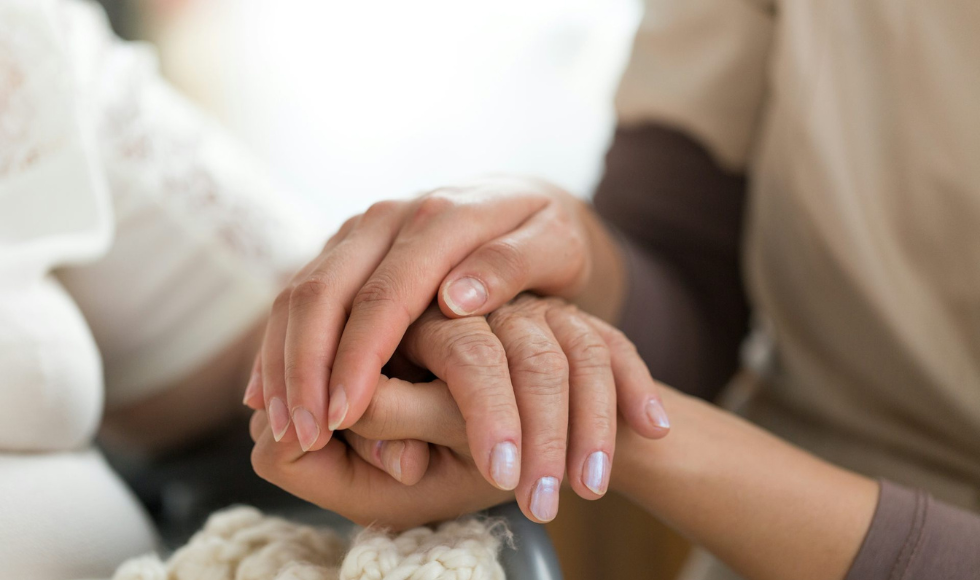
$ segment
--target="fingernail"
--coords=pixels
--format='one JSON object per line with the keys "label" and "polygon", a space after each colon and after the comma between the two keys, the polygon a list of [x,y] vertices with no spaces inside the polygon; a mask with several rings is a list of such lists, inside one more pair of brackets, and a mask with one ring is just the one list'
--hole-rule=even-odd
{"label": "fingernail", "polygon": [[259,384],[259,376],[257,372],[253,372],[251,375],[243,396],[243,404],[247,405],[249,400],[253,397],[257,388]]}
{"label": "fingernail", "polygon": [[608,486],[609,467],[610,463],[609,456],[605,453],[601,451],[597,451],[589,455],[585,464],[584,482],[587,488],[599,495],[603,495],[606,491]]}
{"label": "fingernail", "polygon": [[558,478],[553,477],[542,477],[537,483],[531,497],[530,509],[535,518],[543,522],[551,521],[557,515],[559,498],[558,496],[559,486]]}
{"label": "fingernail", "polygon": [[269,421],[275,440],[280,441],[289,425],[290,421],[288,410],[280,398],[275,397],[269,402],[268,411]]}
{"label": "fingernail", "polygon": [[488,294],[486,288],[480,281],[473,278],[466,277],[456,280],[449,285],[445,293],[445,301],[448,307],[455,313],[459,315],[467,315],[473,313],[485,304],[488,298]]}
{"label": "fingernail", "polygon": [[401,459],[406,446],[403,441],[391,441],[386,443],[382,452],[383,464],[387,472],[401,483],[402,477],[402,472]]}
{"label": "fingernail", "polygon": [[295,427],[299,443],[304,452],[308,451],[316,441],[320,434],[320,428],[317,422],[311,413],[303,407],[297,407],[293,410],[292,421]]}
{"label": "fingernail", "polygon": [[338,385],[331,393],[328,411],[328,429],[333,432],[343,423],[348,411],[348,404],[345,390],[342,385]]}
{"label": "fingernail", "polygon": [[505,490],[512,490],[519,484],[519,464],[517,446],[511,442],[503,442],[498,444],[493,448],[491,456],[491,476],[497,486]]}
{"label": "fingernail", "polygon": [[651,421],[656,425],[665,429],[670,429],[670,423],[665,410],[660,401],[654,398],[651,398],[646,405],[646,412]]}

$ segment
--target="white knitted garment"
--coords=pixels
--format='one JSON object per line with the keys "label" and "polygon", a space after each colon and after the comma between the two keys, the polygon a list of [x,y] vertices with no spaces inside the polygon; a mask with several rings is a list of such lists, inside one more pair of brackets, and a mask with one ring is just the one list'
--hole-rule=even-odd
{"label": "white knitted garment", "polygon": [[165,562],[154,556],[145,556],[127,561],[115,573],[112,580],[504,580],[505,576],[497,558],[506,531],[503,526],[472,518],[444,523],[434,530],[423,526],[396,535],[374,529],[362,530],[349,544],[334,531],[289,522],[280,518],[267,516],[252,507],[234,507],[211,515],[203,528]]}

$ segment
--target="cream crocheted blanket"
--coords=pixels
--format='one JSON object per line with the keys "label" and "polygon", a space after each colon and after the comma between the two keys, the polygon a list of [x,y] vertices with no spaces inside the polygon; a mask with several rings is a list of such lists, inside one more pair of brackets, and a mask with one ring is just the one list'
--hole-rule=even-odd
{"label": "cream crocheted blanket", "polygon": [[502,580],[506,577],[497,557],[507,532],[503,525],[472,518],[445,523],[434,529],[420,527],[398,534],[391,534],[381,530],[365,529],[348,542],[334,531],[293,523],[280,518],[267,516],[251,507],[235,507],[213,514],[203,528],[165,562],[156,556],[146,556],[128,561],[117,570],[112,580]]}

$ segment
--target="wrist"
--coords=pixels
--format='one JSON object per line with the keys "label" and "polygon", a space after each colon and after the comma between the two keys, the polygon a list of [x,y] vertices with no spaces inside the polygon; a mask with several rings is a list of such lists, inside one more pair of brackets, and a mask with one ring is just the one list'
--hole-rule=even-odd
{"label": "wrist", "polygon": [[582,287],[570,300],[583,310],[592,314],[613,325],[618,323],[627,288],[626,260],[620,242],[588,204],[575,200],[577,204],[577,215],[586,232],[588,257],[587,262],[587,269]]}
{"label": "wrist", "polygon": [[650,486],[659,483],[672,476],[672,472],[678,468],[678,458],[683,459],[683,453],[678,450],[683,445],[684,425],[690,422],[688,397],[673,389],[664,387],[661,392],[662,402],[671,422],[671,431],[661,439],[648,439],[638,434],[627,425],[621,422],[617,431],[617,450],[610,485],[610,489],[633,499],[649,510],[652,506],[648,505],[647,498]]}

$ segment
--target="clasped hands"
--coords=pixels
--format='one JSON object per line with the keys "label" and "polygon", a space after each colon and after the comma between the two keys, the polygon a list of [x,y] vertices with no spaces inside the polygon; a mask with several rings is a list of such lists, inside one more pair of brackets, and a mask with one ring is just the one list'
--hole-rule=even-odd
{"label": "clasped hands", "polygon": [[495,178],[435,191],[412,201],[378,203],[345,223],[316,259],[302,269],[275,301],[244,401],[252,408],[253,466],[260,476],[298,496],[359,523],[376,523],[398,528],[454,517],[515,498],[528,518],[545,523],[558,512],[558,490],[564,479],[584,499],[599,499],[608,489],[616,442],[617,417],[639,436],[652,439],[665,436],[670,426],[655,383],[629,340],[602,318],[604,304],[619,298],[615,294],[618,256],[609,235],[581,201],[545,183],[521,178]]}

